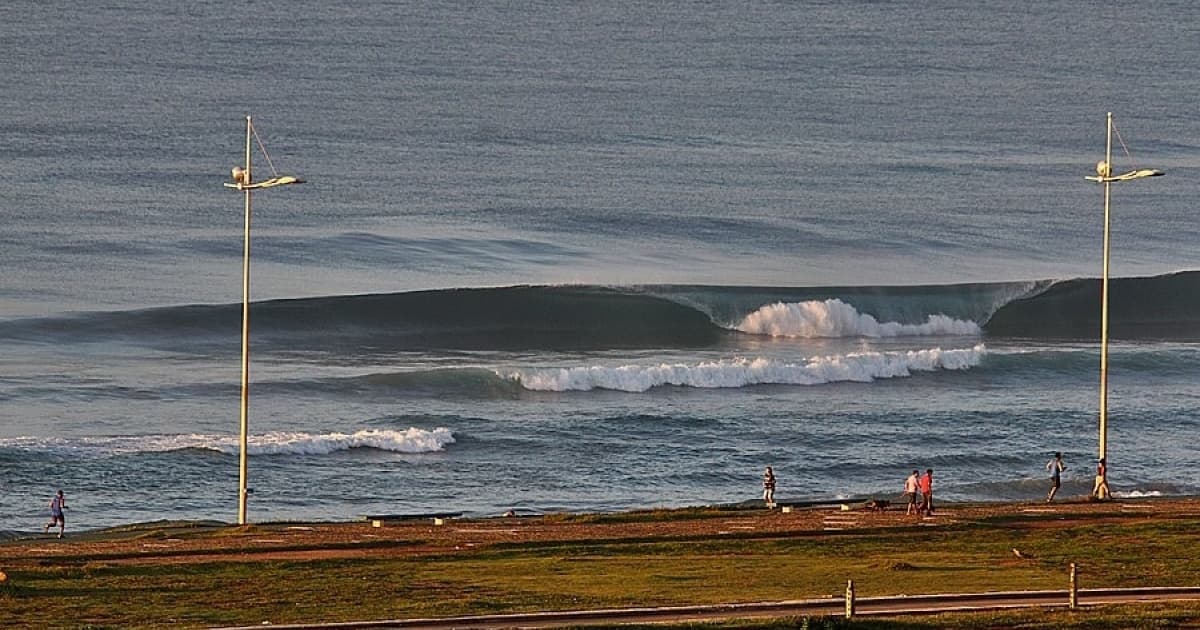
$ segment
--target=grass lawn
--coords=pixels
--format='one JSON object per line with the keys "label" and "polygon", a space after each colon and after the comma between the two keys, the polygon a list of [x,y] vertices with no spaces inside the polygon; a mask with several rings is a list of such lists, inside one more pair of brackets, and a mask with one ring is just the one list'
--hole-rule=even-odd
{"label": "grass lawn", "polygon": [[[1081,588],[1200,585],[1200,529],[1193,518],[1077,519],[1065,525],[1037,516],[1010,515],[961,525],[778,535],[698,535],[681,537],[509,543],[447,553],[392,553],[389,547],[370,548],[358,556],[292,560],[120,561],[101,556],[69,556],[7,569],[8,581],[0,586],[0,627],[142,627],[282,624],[635,606],[702,604],[841,597],[847,579],[854,579],[858,596],[1021,590],[1066,589],[1070,562],[1078,564]],[[1200,604],[1115,606],[1079,611],[1031,611],[856,620],[787,620],[772,624],[729,624],[725,627],[896,628],[991,627],[1054,628],[1188,627],[1200,620]],[[223,529],[201,534],[219,540]],[[671,519],[669,511],[644,518]],[[698,517],[681,511],[680,520]]]}

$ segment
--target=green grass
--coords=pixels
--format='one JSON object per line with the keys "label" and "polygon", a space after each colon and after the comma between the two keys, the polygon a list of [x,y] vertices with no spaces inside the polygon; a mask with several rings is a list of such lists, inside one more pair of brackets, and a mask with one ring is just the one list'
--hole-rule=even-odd
{"label": "green grass", "polygon": [[[10,581],[0,588],[0,627],[138,627],[234,625],[442,616],[629,606],[707,604],[841,596],[847,580],[854,579],[859,597],[920,593],[1066,589],[1070,562],[1078,563],[1081,587],[1200,585],[1200,532],[1190,520],[1087,522],[1063,528],[1034,528],[1032,517],[952,527],[785,537],[717,536],[680,540],[603,541],[530,543],[441,556],[282,562],[218,562],[176,565],[117,565],[111,559],[83,559],[8,571]],[[1036,611],[954,616],[955,624],[940,621],[943,617],[853,621],[853,625],[809,627],[867,628],[1006,627],[1176,627],[1196,621],[1200,607],[1182,606],[1110,607],[1085,613]],[[226,530],[213,528],[191,533],[196,536],[222,536]]]}

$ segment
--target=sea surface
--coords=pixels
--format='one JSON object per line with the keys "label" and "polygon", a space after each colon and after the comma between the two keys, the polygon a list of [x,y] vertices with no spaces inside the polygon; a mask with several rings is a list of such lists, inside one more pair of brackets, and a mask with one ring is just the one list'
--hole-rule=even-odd
{"label": "sea surface", "polygon": [[1100,284],[1104,219],[1102,187],[1083,179],[1104,156],[1106,112],[1115,114],[1114,168],[1161,168],[1168,176],[1113,185],[1109,460],[1117,496],[1200,494],[1200,211],[1200,4],[885,2],[326,2],[98,1],[79,11],[23,0],[0,7],[0,274],[0,530],[38,530],[55,489],[66,492],[68,531],[163,519],[237,519],[243,195],[221,186],[244,159],[246,116],[254,116],[253,179],[291,173],[308,181],[253,195],[249,418],[250,521],[353,519],[369,513],[598,511],[736,503],[759,498],[762,468],[775,467],[782,501],[894,498],[911,469],[934,468],[938,498],[954,501],[1039,500],[1048,487],[1047,459],[1062,450],[1067,465],[1061,497],[1087,494],[1098,448]]}

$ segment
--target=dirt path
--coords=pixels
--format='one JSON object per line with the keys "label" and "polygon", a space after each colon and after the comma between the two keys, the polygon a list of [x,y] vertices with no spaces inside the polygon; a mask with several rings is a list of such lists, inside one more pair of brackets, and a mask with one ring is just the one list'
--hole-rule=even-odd
{"label": "dirt path", "polygon": [[1134,501],[985,504],[943,506],[933,517],[912,517],[895,508],[881,512],[833,507],[795,509],[789,513],[751,509],[710,511],[688,510],[672,512],[674,518],[665,518],[659,513],[604,515],[561,515],[463,520],[450,519],[436,525],[432,519],[390,522],[376,528],[370,522],[262,524],[241,527],[204,523],[153,523],[70,536],[63,539],[36,537],[0,543],[0,568],[59,564],[192,563],[226,561],[300,560],[363,557],[401,557],[428,554],[453,554],[508,544],[595,540],[662,540],[735,536],[773,537],[813,536],[888,528],[938,527],[998,518],[1012,519],[1012,527],[1058,527],[1081,521],[1132,520],[1143,518],[1200,517],[1200,499],[1181,499],[1142,499]]}

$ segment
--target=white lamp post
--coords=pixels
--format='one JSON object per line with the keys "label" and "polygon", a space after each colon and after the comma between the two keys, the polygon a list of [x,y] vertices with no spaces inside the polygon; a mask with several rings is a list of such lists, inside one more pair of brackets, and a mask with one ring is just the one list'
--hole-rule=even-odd
{"label": "white lamp post", "polygon": [[1099,432],[1098,457],[1107,463],[1108,356],[1108,299],[1110,247],[1110,187],[1112,183],[1163,175],[1161,171],[1149,169],[1134,170],[1118,175],[1112,175],[1112,136],[1113,130],[1112,113],[1108,112],[1107,119],[1106,152],[1104,161],[1099,162],[1096,167],[1097,176],[1088,176],[1084,178],[1104,185],[1104,219],[1101,306],[1101,352],[1100,375]]}
{"label": "white lamp post", "polygon": [[223,186],[244,192],[245,202],[242,293],[241,364],[241,384],[239,458],[239,489],[238,522],[240,526],[246,524],[248,486],[247,480],[248,403],[249,333],[250,230],[251,222],[251,194],[255,190],[305,182],[293,176],[277,176],[258,182],[252,182],[251,169],[251,138],[254,134],[251,117],[246,116],[246,135],[245,166],[232,168],[233,182]]}

